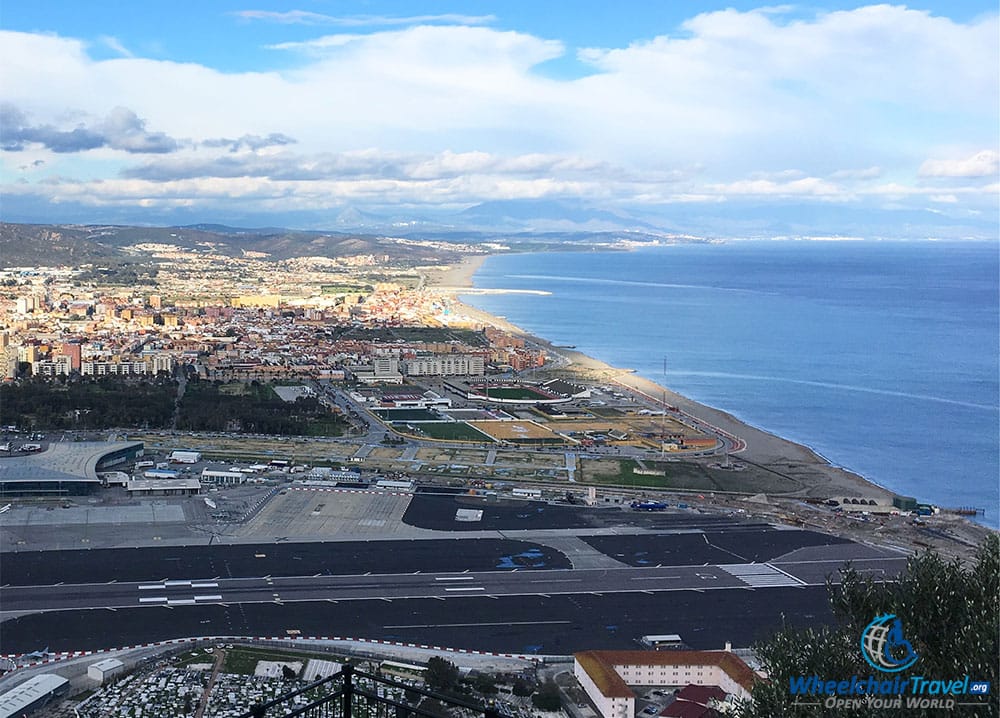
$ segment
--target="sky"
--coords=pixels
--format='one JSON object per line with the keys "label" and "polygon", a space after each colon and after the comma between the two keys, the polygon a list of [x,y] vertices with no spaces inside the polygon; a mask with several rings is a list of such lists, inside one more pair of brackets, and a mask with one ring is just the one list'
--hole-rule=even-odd
{"label": "sky", "polygon": [[435,2],[360,0],[302,0],[296,3],[173,0],[136,3],[7,0],[0,15],[0,216],[12,221],[165,223],[254,220],[320,227],[348,210],[421,214],[451,212],[494,200],[569,200],[614,211],[666,213],[679,208],[816,207],[923,212],[995,224],[1000,186],[1000,26],[995,2],[927,2],[911,5],[704,3],[575,1]]}

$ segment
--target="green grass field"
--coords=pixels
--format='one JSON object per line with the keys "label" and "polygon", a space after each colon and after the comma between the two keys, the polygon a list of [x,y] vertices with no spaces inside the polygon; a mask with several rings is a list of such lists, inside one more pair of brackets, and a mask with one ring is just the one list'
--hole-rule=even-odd
{"label": "green grass field", "polygon": [[801,483],[795,479],[783,477],[762,469],[750,467],[742,471],[728,471],[704,466],[694,462],[646,462],[649,469],[665,470],[666,476],[635,474],[636,464],[632,460],[621,460],[618,473],[588,471],[584,464],[583,481],[629,488],[675,489],[712,492],[716,491],[750,493],[766,493],[779,494],[793,492],[802,488]]}
{"label": "green grass field", "polygon": [[463,422],[424,422],[413,426],[429,437],[435,439],[455,441],[492,442],[492,438]]}

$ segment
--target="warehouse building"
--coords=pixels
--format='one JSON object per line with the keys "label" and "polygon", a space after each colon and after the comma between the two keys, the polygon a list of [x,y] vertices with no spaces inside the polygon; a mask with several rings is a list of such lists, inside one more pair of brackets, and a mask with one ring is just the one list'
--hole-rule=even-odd
{"label": "warehouse building", "polygon": [[201,453],[193,451],[174,450],[167,459],[172,463],[194,464],[199,462],[203,459]]}
{"label": "warehouse building", "polygon": [[130,496],[135,497],[164,496],[182,496],[197,495],[201,489],[201,484],[197,478],[185,478],[181,479],[134,479],[127,482],[126,489]]}
{"label": "warehouse building", "polygon": [[244,483],[247,479],[247,474],[238,470],[232,469],[223,469],[206,467],[201,474],[201,479],[207,483],[223,484],[227,485]]}
{"label": "warehouse building", "polygon": [[89,665],[87,673],[89,678],[96,681],[100,684],[118,675],[124,671],[124,663],[120,660],[113,658],[108,658]]}
{"label": "warehouse building", "polygon": [[11,690],[0,695],[0,718],[18,718],[29,715],[47,706],[54,701],[58,700],[68,692],[69,686],[68,680],[56,674],[40,674],[28,679]]}

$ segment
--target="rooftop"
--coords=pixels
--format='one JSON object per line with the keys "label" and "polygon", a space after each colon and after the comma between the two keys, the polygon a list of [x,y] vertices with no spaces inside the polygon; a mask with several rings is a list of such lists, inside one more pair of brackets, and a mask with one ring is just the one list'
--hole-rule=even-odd
{"label": "rooftop", "polygon": [[32,677],[9,691],[0,695],[0,718],[9,718],[20,715],[22,711],[36,701],[66,685],[69,681],[61,676],[54,674],[43,674]]}
{"label": "rooftop", "polygon": [[670,650],[666,651],[589,651],[575,654],[574,658],[587,673],[605,697],[634,697],[634,694],[618,673],[615,667],[625,665],[657,665],[662,666],[715,665],[727,673],[731,678],[749,692],[757,678],[753,670],[736,655],[728,651],[697,651]]}
{"label": "rooftop", "polygon": [[49,444],[47,450],[33,454],[0,458],[0,482],[75,481],[87,481],[96,483],[100,481],[97,475],[97,465],[101,459],[111,453],[133,447],[142,448],[142,442],[59,442]]}

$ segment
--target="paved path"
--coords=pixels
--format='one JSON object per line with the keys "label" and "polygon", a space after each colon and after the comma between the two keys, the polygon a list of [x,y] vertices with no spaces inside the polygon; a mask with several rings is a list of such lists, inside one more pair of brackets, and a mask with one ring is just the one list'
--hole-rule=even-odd
{"label": "paved path", "polygon": [[617,568],[624,568],[625,564],[597,550],[576,536],[567,536],[563,537],[550,537],[538,540],[537,542],[555,549],[568,557],[574,569]]}

